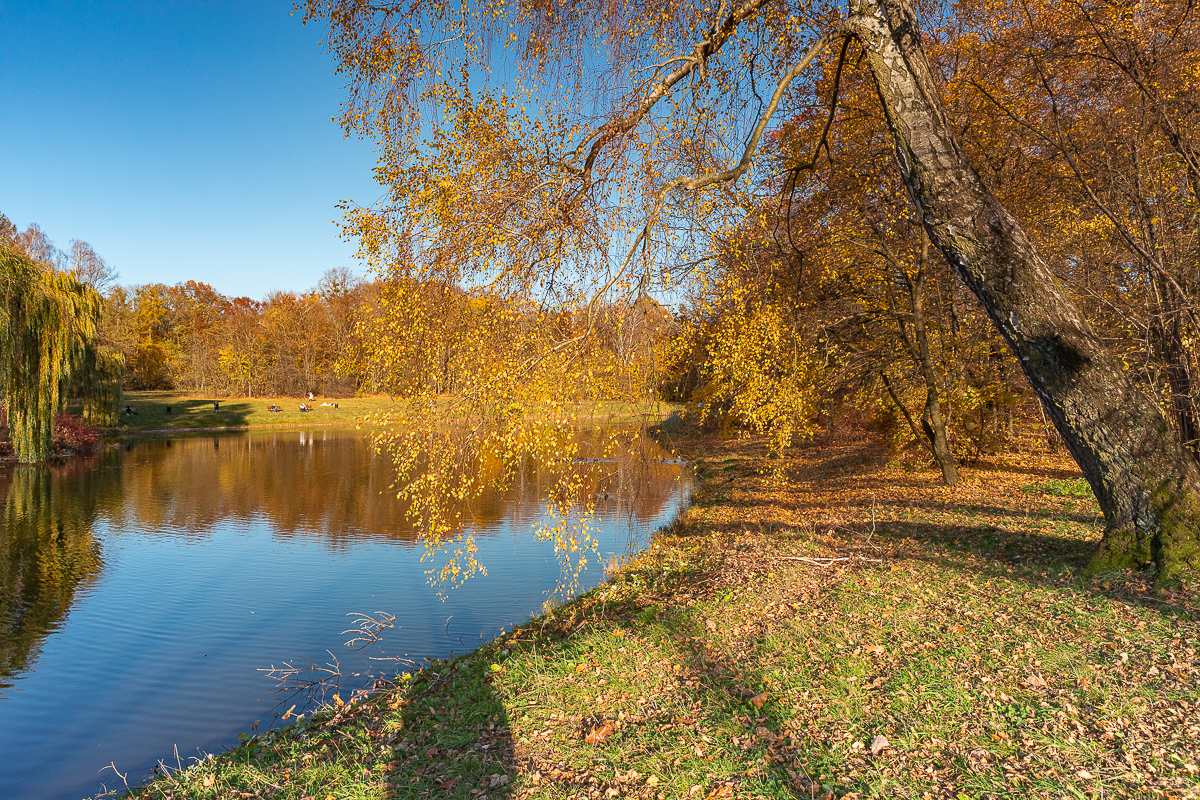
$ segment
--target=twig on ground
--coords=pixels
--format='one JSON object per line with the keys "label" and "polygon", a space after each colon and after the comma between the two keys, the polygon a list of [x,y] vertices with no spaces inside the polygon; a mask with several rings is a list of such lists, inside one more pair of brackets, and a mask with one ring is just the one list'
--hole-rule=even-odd
{"label": "twig on ground", "polygon": [[874,491],[871,494],[871,529],[866,539],[866,543],[869,544],[876,530],[876,497]]}
{"label": "twig on ground", "polygon": [[785,556],[774,556],[775,559],[782,560],[799,561],[821,567],[825,567],[832,566],[834,563],[848,561],[859,561],[877,563],[882,563],[883,559],[875,559],[858,556],[836,557],[807,557]]}

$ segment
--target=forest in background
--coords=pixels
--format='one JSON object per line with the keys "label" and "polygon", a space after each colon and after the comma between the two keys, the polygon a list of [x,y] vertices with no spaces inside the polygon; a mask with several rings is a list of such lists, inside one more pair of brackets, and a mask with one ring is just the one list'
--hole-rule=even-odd
{"label": "forest in background", "polygon": [[[543,327],[560,334],[587,326],[580,314],[547,313],[534,304],[514,302],[436,282],[422,285],[366,280],[345,267],[328,270],[314,288],[302,292],[274,291],[261,300],[223,295],[207,283],[191,280],[174,284],[119,285],[117,271],[86,242],[74,239],[67,250],[59,249],[36,223],[21,231],[0,214],[5,245],[58,273],[73,273],[102,293],[100,336],[104,344],[123,354],[125,390],[175,390],[215,396],[303,396],[309,392],[332,397],[372,394],[408,395],[426,387],[438,394],[455,394],[467,384],[467,362],[484,353],[512,345],[521,333]],[[580,399],[653,396],[657,390],[656,351],[670,329],[670,312],[648,296],[626,307],[618,303],[605,308],[587,353],[595,379],[581,389]],[[422,315],[451,321],[435,332],[412,317],[391,320],[384,311],[400,296],[420,298]],[[510,324],[496,326],[499,317]]]}

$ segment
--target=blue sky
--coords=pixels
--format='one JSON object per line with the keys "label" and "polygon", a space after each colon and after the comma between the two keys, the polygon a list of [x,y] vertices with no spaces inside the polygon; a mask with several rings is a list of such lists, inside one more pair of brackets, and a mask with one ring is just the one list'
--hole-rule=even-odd
{"label": "blue sky", "polygon": [[169,0],[154,2],[0,2],[0,210],[22,228],[36,221],[60,248],[75,238],[86,240],[119,272],[122,285],[193,280],[209,283],[222,293],[261,299],[268,291],[310,289],[328,268],[346,266],[361,274],[352,243],[338,239],[339,199],[372,204],[383,192],[371,177],[375,159],[371,143],[345,138],[332,120],[344,96],[344,85],[322,45],[323,30],[291,16],[289,2]]}

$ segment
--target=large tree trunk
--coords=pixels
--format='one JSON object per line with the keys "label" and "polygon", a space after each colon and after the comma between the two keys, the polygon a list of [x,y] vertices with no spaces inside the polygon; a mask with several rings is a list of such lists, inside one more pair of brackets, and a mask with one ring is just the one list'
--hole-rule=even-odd
{"label": "large tree trunk", "polygon": [[915,17],[902,0],[853,0],[853,30],[866,51],[894,141],[901,171],[928,235],[978,299],[1016,355],[1028,379],[1096,494],[1108,526],[1088,572],[1092,574],[1110,568],[1158,566],[1160,582],[1178,579],[1188,573],[1200,573],[1200,472],[1174,436],[1162,413],[1129,378],[1064,291],[1016,219],[993,196],[966,159],[944,113],[935,76],[923,50]]}

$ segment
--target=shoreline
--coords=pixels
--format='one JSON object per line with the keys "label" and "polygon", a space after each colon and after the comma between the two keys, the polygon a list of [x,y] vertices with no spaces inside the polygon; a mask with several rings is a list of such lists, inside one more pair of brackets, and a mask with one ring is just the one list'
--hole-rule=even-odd
{"label": "shoreline", "polygon": [[409,798],[562,797],[584,798],[885,797],[1096,794],[1119,798],[1159,793],[1194,799],[1200,767],[1200,595],[1153,589],[1143,576],[1124,574],[1084,583],[1078,576],[1100,531],[1094,500],[1079,493],[1073,465],[1061,453],[1009,453],[963,469],[961,485],[947,490],[927,465],[905,461],[869,441],[796,449],[781,466],[761,439],[733,440],[685,429],[661,434],[664,445],[697,464],[691,501],[649,547],[597,588],[459,657],[430,664],[365,697],[340,699],[301,723],[249,737],[242,746],[136,788],[129,796],[164,799],[220,796]]}

